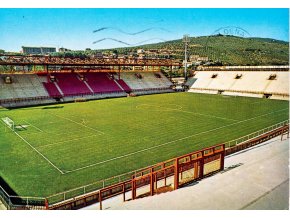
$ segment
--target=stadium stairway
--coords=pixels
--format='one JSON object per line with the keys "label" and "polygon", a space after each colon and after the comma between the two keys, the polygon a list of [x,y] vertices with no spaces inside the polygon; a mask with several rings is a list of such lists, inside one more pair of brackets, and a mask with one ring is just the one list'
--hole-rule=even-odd
{"label": "stadium stairway", "polygon": [[48,83],[44,82],[43,83],[43,84],[50,96],[51,97],[62,97],[63,95],[56,86],[55,83],[49,82]]}
{"label": "stadium stairway", "polygon": [[129,92],[133,90],[124,82],[125,81],[121,79],[119,80],[115,80],[122,88],[124,91]]}

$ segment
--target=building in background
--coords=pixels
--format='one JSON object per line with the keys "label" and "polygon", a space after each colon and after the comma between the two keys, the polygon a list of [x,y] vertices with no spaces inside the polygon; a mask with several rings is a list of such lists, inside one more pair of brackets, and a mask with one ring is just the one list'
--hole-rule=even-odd
{"label": "building in background", "polygon": [[189,60],[191,62],[196,62],[205,61],[209,61],[209,58],[206,56],[192,55],[190,55]]}
{"label": "building in background", "polygon": [[143,54],[144,52],[144,50],[142,49],[137,49],[137,54]]}
{"label": "building in background", "polygon": [[56,52],[56,48],[54,47],[30,47],[22,46],[22,51],[20,51],[24,54],[46,54]]}
{"label": "building in background", "polygon": [[71,49],[66,49],[68,48],[61,47],[60,49],[59,47],[59,52],[64,52],[71,51]]}

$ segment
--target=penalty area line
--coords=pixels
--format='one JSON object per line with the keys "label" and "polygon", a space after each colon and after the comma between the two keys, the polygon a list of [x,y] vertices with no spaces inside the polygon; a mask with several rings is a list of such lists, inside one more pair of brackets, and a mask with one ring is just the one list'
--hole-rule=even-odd
{"label": "penalty area line", "polygon": [[288,110],[288,108],[284,109],[283,109],[272,112],[254,117],[244,120],[233,123],[219,127],[209,130],[198,133],[181,138],[171,141],[154,146],[148,148],[142,149],[138,151],[126,154],[121,156],[115,157],[110,159],[95,163],[82,167],[72,170],[65,170],[65,172],[64,174],[70,173],[88,168],[98,165],[113,161],[119,159],[134,155],[146,151],[154,149],[166,145],[186,139],[199,135],[217,130],[231,126],[249,121],[254,119],[272,114],[278,112],[286,110]]}
{"label": "penalty area line", "polygon": [[33,126],[33,127],[41,132],[43,132],[43,130],[42,130],[36,126],[32,124],[25,120],[23,121],[32,126]]}
{"label": "penalty area line", "polygon": [[[161,110],[159,111],[177,111],[185,113],[189,113],[194,115],[198,115],[208,117],[219,119],[227,120],[232,121],[239,121],[239,120],[228,118],[217,116],[206,114],[204,114],[196,112],[183,110],[183,107],[175,104],[167,104],[170,105],[174,105],[180,107],[178,108],[173,108],[161,106],[149,104],[141,104],[139,105],[136,106],[137,109],[141,108],[139,107],[140,105],[142,110],[142,105],[145,105],[157,108],[160,108]],[[167,109],[166,110],[162,110],[162,107],[163,109]]]}
{"label": "penalty area line", "polygon": [[14,131],[15,134],[27,144],[36,152],[44,159],[52,166],[62,174],[66,174],[61,170],[55,165],[46,157],[33,146],[25,139],[20,135],[18,133]]}
{"label": "penalty area line", "polygon": [[177,109],[174,109],[174,110],[186,113],[189,113],[198,115],[208,117],[219,119],[227,120],[232,121],[239,121],[239,120],[228,118],[217,116],[206,114],[198,113],[196,112],[186,111],[179,109],[181,110]]}
{"label": "penalty area line", "polygon": [[92,130],[96,132],[98,132],[102,134],[106,134],[103,132],[98,130],[91,127],[87,126],[83,124],[70,119],[62,116],[51,113],[48,114],[50,114],[57,117],[67,120],[74,123],[82,126]]}
{"label": "penalty area line", "polygon": [[45,145],[38,146],[38,148],[41,148],[50,146],[54,145],[68,142],[75,141],[88,138],[93,137],[100,136],[98,135],[92,134],[92,135],[81,137],[74,138],[66,140],[54,142],[54,143],[45,144]]}

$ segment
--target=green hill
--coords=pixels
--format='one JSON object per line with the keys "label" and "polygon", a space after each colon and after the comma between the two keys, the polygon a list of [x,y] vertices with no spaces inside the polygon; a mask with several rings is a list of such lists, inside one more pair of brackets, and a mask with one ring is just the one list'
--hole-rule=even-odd
{"label": "green hill", "polygon": [[[289,43],[284,41],[266,38],[245,38],[233,36],[215,35],[213,36],[191,37],[189,45],[189,55],[207,56],[210,60],[222,62],[223,65],[289,65]],[[104,50],[99,50],[103,52],[110,51],[116,52],[119,54],[127,54],[131,52],[136,52],[139,47],[145,50],[154,49],[167,49],[173,58],[183,59],[184,51],[184,46],[181,39],[159,43],[150,44],[133,47],[119,48]]]}

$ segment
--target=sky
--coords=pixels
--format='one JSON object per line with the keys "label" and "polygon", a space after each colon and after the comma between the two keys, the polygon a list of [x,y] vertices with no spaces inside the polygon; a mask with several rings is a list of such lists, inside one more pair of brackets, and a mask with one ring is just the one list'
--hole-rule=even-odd
{"label": "sky", "polygon": [[[289,41],[289,9],[228,9],[217,8],[203,9],[199,8],[185,9],[176,9],[172,8],[166,9],[155,8],[147,9],[132,9],[134,8],[123,9],[119,8],[115,9],[111,8],[103,9],[100,8],[92,9],[6,9],[0,8],[0,49],[7,51],[20,51],[22,46],[50,46],[58,48],[63,47],[75,50],[82,50],[87,48],[98,49],[122,47],[126,45],[112,40],[112,39],[121,41],[131,45],[137,45],[144,40],[152,43],[182,38],[185,33],[191,36],[202,36],[214,34],[220,29],[227,27],[243,29],[247,34],[244,36],[257,37],[272,38],[280,40]],[[93,30],[107,28],[94,33]],[[94,44],[93,42],[104,39],[107,39]],[[125,33],[137,33],[142,32],[138,34],[132,35]]]}

